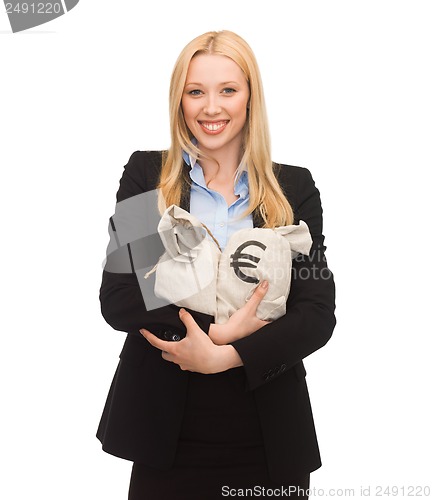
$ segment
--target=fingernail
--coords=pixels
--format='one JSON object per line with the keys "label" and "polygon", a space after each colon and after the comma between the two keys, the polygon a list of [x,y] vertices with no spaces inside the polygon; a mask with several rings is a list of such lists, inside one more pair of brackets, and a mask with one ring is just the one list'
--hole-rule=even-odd
{"label": "fingernail", "polygon": [[179,313],[180,316],[184,313],[186,312],[184,308],[180,308]]}
{"label": "fingernail", "polygon": [[145,329],[141,329],[139,330],[142,335],[145,335],[146,330]]}
{"label": "fingernail", "polygon": [[265,289],[268,288],[268,282],[269,281],[265,280],[260,284],[261,287]]}

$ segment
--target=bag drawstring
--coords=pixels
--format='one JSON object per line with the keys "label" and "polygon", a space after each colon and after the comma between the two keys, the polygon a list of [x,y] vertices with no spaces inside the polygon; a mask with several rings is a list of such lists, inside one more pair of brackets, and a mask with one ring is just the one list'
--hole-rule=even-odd
{"label": "bag drawstring", "polygon": [[159,262],[157,262],[151,270],[147,272],[144,276],[144,279],[147,279],[152,273],[156,271],[157,265],[158,267]]}
{"label": "bag drawstring", "polygon": [[202,226],[203,226],[214,241],[216,244],[220,252],[222,253],[221,247],[220,246],[217,240],[206,225],[205,224],[201,222]]}

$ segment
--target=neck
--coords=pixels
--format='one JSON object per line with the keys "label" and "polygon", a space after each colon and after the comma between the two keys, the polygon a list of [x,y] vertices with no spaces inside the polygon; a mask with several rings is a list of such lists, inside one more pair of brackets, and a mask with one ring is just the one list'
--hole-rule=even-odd
{"label": "neck", "polygon": [[222,152],[215,152],[203,150],[203,152],[210,157],[210,159],[201,157],[199,159],[199,163],[203,170],[204,176],[207,182],[213,181],[219,184],[232,183],[237,169],[241,160],[241,152],[239,147],[232,151],[226,149]]}

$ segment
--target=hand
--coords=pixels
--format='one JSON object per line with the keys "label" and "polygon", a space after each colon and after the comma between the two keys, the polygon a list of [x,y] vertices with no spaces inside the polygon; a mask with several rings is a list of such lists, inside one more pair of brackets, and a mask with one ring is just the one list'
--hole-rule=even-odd
{"label": "hand", "polygon": [[238,366],[242,365],[240,357],[232,346],[225,346],[215,345],[206,333],[199,327],[190,313],[183,309],[180,309],[179,314],[180,319],[185,325],[187,329],[187,333],[185,338],[177,342],[164,341],[160,339],[147,330],[143,329],[140,330],[141,334],[155,347],[162,351],[162,357],[166,360],[178,364],[182,370],[186,370],[205,374],[216,373]]}
{"label": "hand", "polygon": [[213,343],[219,345],[224,345],[249,335],[269,323],[269,321],[261,320],[256,316],[256,311],[261,301],[268,290],[268,281],[263,281],[255,290],[250,299],[242,307],[232,314],[227,323],[223,324],[211,324],[209,332],[209,336]]}

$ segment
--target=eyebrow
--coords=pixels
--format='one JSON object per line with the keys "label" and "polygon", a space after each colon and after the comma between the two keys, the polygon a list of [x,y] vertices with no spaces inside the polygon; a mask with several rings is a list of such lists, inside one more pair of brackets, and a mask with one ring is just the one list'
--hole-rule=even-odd
{"label": "eyebrow", "polygon": [[[202,83],[198,82],[188,82],[184,85],[187,86],[191,85],[198,86],[205,86]],[[223,82],[219,84],[223,86],[225,85],[232,84],[239,85],[239,83],[234,81],[230,81],[226,82]]]}

